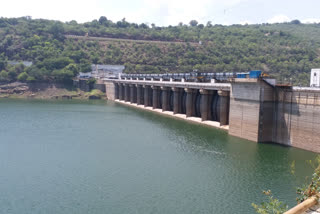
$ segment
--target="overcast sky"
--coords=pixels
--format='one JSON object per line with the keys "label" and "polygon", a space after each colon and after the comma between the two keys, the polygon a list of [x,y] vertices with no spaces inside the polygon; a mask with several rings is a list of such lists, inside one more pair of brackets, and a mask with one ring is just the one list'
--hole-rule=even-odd
{"label": "overcast sky", "polygon": [[228,25],[232,24],[257,23],[269,23],[289,21],[294,19],[298,19],[303,22],[320,22],[320,0],[192,0],[194,1],[186,0],[2,0],[0,10],[0,16],[5,17],[11,17],[32,16],[32,18],[41,18],[65,21],[75,20],[81,23],[97,19],[101,16],[105,16],[113,21],[117,21],[123,18],[130,22],[143,23],[154,23],[158,26],[176,25],[180,22],[187,24],[190,20],[194,19],[204,24],[211,20],[213,24],[223,24]]}

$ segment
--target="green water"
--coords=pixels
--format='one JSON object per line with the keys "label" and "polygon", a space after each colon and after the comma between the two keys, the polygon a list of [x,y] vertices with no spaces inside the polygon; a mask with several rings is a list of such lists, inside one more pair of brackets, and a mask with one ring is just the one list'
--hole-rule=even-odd
{"label": "green water", "polygon": [[[0,104],[0,213],[10,214],[33,213],[57,214],[112,213],[118,214],[139,213],[254,213],[251,202],[260,203],[263,199],[262,190],[271,189],[276,196],[291,206],[295,204],[295,187],[303,183],[305,176],[311,174],[311,170],[304,161],[314,158],[316,154],[306,151],[274,145],[258,144],[229,136],[224,132],[134,109],[110,102],[94,101],[24,101],[1,99]],[[290,163],[296,161],[296,175],[290,175]]]}

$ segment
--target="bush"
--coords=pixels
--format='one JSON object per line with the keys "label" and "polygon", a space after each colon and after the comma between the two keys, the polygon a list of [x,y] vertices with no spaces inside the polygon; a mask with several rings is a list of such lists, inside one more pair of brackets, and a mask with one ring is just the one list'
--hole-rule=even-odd
{"label": "bush", "polygon": [[54,75],[55,80],[60,82],[61,81],[68,81],[73,80],[71,79],[75,76],[74,75],[73,71],[65,69],[60,69],[62,70],[54,70],[52,73],[53,77]]}
{"label": "bush", "polygon": [[287,211],[288,210],[288,206],[284,204],[277,199],[273,197],[271,191],[269,190],[267,191],[263,191],[263,193],[267,196],[268,200],[268,202],[264,202],[260,205],[255,205],[257,204],[252,203],[252,205],[256,212],[260,214],[281,214]]}
{"label": "bush", "polygon": [[85,94],[85,96],[86,96],[90,99],[100,99],[106,95],[101,91],[97,89],[93,89],[93,90]]}
{"label": "bush", "polygon": [[5,82],[9,81],[9,77],[7,72],[4,70],[3,69],[0,73],[0,82]]}
{"label": "bush", "polygon": [[[311,160],[307,161],[314,169],[314,172],[311,179],[311,183],[307,185],[302,186],[304,187],[297,188],[297,192],[298,196],[297,198],[297,202],[300,203],[309,198],[316,195],[320,192],[320,155],[318,155],[315,160]],[[256,212],[260,214],[279,214],[283,213],[288,210],[288,206],[284,204],[277,199],[273,198],[273,197],[270,190],[266,191],[262,191],[268,198],[268,202],[264,202],[259,205],[252,203],[252,205]],[[295,175],[295,162],[292,162],[291,167],[291,173]]]}
{"label": "bush", "polygon": [[24,82],[28,79],[29,75],[25,72],[24,72],[18,75],[18,81]]}
{"label": "bush", "polygon": [[28,82],[33,82],[37,80],[32,76],[27,76],[29,77],[25,80]]}
{"label": "bush", "polygon": [[300,203],[309,198],[316,195],[320,192],[320,156],[316,156],[318,157],[313,161],[309,160],[308,163],[315,169],[311,179],[311,183],[309,185],[305,185],[302,187],[297,188],[297,192],[298,196],[296,200],[297,200],[298,203]]}

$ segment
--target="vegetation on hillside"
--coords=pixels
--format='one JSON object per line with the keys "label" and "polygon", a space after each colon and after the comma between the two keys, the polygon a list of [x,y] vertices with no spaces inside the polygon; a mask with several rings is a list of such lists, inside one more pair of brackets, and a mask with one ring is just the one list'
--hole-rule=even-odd
{"label": "vegetation on hillside", "polygon": [[[68,81],[80,72],[90,71],[90,64],[126,64],[126,72],[137,73],[190,72],[195,69],[202,72],[242,72],[259,69],[271,74],[280,80],[302,85],[308,85],[310,68],[320,67],[320,24],[302,24],[296,20],[285,24],[239,25],[227,26],[213,25],[209,22],[205,25],[199,24],[194,19],[187,25],[181,23],[176,26],[159,27],[152,25],[129,23],[124,19],[117,22],[113,22],[104,17],[82,24],[72,21],[64,23],[55,21],[40,19],[31,19],[31,17],[23,17],[19,18],[0,18],[0,81]],[[105,37],[137,40],[168,41],[170,43],[133,41],[101,40],[80,39],[66,38],[65,35],[74,35],[94,37]],[[33,66],[26,68],[21,65],[11,66],[7,64],[8,60],[24,60],[33,61]]]}

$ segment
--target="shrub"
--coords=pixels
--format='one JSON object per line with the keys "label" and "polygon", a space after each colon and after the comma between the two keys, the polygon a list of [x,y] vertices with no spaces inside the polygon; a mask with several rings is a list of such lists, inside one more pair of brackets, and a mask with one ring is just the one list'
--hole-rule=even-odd
{"label": "shrub", "polygon": [[310,159],[308,162],[313,168],[315,168],[314,172],[311,179],[311,183],[302,187],[297,188],[297,192],[298,196],[296,200],[299,204],[308,198],[317,195],[320,191],[320,156],[317,156],[315,160],[311,161]]}
{"label": "shrub", "polygon": [[4,70],[3,69],[0,73],[0,82],[5,82],[9,81],[9,77],[7,72]]}
{"label": "shrub", "polygon": [[25,72],[22,72],[22,73],[18,75],[18,81],[24,82],[28,79],[29,75]]}
{"label": "shrub", "polygon": [[267,202],[263,202],[261,205],[257,205],[253,203],[252,204],[253,207],[257,213],[262,214],[281,214],[287,211],[288,210],[288,206],[284,204],[277,199],[273,197],[271,191],[269,190],[267,191],[263,191],[263,193],[267,196],[268,200]]}

